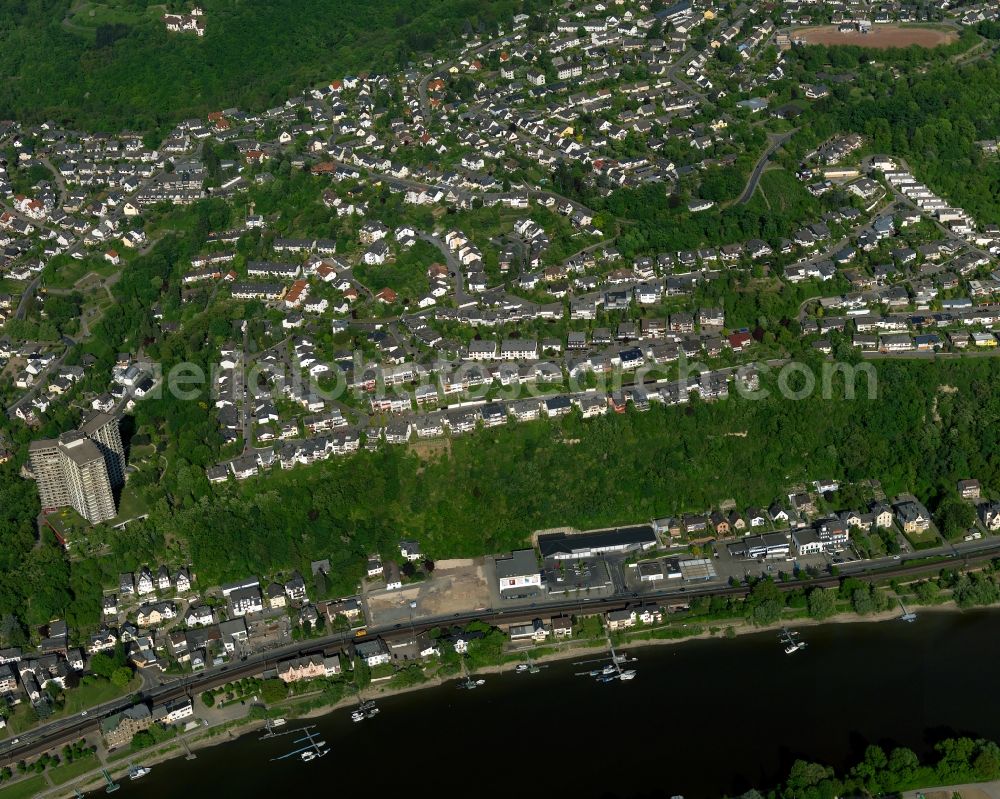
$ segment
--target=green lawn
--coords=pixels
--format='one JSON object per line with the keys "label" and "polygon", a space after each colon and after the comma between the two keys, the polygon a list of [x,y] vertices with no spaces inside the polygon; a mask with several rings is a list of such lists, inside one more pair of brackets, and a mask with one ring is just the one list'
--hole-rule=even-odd
{"label": "green lawn", "polygon": [[60,785],[67,783],[100,766],[98,759],[93,756],[76,759],[71,763],[67,763],[49,771],[52,780],[55,784]]}
{"label": "green lawn", "polygon": [[147,459],[154,455],[156,451],[155,446],[151,444],[147,444],[143,445],[132,445],[130,452],[130,461],[134,463]]}
{"label": "green lawn", "polygon": [[122,490],[119,506],[119,511],[117,517],[109,523],[113,524],[132,519],[145,514],[149,511],[149,505],[145,497],[141,495],[138,489],[133,489],[127,484]]}
{"label": "green lawn", "polygon": [[13,711],[7,720],[7,729],[10,734],[19,734],[29,729],[37,723],[37,717],[28,703],[23,702],[14,707]]}
{"label": "green lawn", "polygon": [[60,716],[74,715],[90,708],[119,698],[138,688],[139,680],[135,678],[124,690],[120,690],[109,681],[98,678],[94,678],[88,683],[85,677],[78,688],[68,689],[65,693],[66,699],[64,708],[55,715]]}
{"label": "green lawn", "polygon": [[59,534],[66,542],[71,541],[75,538],[87,534],[91,527],[73,508],[63,508],[45,516],[46,520]]}
{"label": "green lawn", "polygon": [[0,294],[9,294],[17,298],[22,294],[24,289],[27,284],[23,281],[18,281],[8,278],[0,278]]}
{"label": "green lawn", "polygon": [[940,537],[935,527],[933,525],[927,530],[920,533],[904,533],[904,537],[908,540],[915,549],[922,548],[926,548],[930,545],[939,543]]}
{"label": "green lawn", "polygon": [[36,775],[24,780],[23,780],[4,788],[0,789],[0,799],[30,799],[44,789],[47,785],[44,775]]}
{"label": "green lawn", "polygon": [[791,173],[783,168],[766,170],[761,177],[758,192],[766,199],[770,209],[786,214],[806,217],[812,214],[818,214],[820,210],[820,202],[810,194],[799,180]]}
{"label": "green lawn", "polygon": [[134,24],[140,22],[147,16],[153,16],[163,8],[149,9],[145,15],[141,12],[127,8],[128,4],[119,0],[106,0],[106,2],[87,2],[87,0],[80,0],[74,4],[67,16],[71,28],[86,27],[95,29],[102,24]]}
{"label": "green lawn", "polygon": [[[106,260],[101,256],[93,256],[80,260],[66,256],[52,259],[44,274],[44,282],[46,286],[54,288],[72,288],[79,280],[90,272],[94,272],[105,278],[115,273],[121,266],[116,266]],[[116,249],[124,260],[124,255],[120,246],[109,244],[109,249]]]}

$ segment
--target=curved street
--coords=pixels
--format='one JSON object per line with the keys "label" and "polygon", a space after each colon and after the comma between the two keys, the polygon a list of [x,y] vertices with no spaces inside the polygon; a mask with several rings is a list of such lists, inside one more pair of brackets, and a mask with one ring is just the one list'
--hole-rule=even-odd
{"label": "curved street", "polygon": [[740,205],[747,204],[752,197],[772,155],[791,138],[797,129],[794,129],[783,134],[768,134],[769,145],[756,164],[742,193],[735,204]]}

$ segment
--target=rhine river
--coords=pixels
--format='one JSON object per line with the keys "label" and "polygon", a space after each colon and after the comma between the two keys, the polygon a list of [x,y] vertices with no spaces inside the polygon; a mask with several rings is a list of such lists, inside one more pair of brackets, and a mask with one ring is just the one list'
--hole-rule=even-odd
{"label": "rhine river", "polygon": [[814,759],[842,769],[856,761],[869,743],[909,746],[923,757],[939,739],[960,734],[1000,740],[1000,696],[992,670],[1000,657],[1000,612],[922,613],[916,623],[840,624],[801,628],[807,649],[786,657],[775,633],[632,649],[638,674],[633,682],[602,684],[573,674],[583,668],[563,660],[533,675],[493,675],[476,691],[457,690],[455,683],[379,700],[380,716],[354,725],[345,709],[312,721],[333,751],[322,760],[269,762],[290,749],[291,736],[262,741],[255,734],[199,752],[196,761],[175,760],[156,765],[148,776],[136,782],[122,781],[117,797],[240,796],[348,795],[535,796],[651,799],[681,794],[687,799],[711,798],[775,786],[796,758]]}

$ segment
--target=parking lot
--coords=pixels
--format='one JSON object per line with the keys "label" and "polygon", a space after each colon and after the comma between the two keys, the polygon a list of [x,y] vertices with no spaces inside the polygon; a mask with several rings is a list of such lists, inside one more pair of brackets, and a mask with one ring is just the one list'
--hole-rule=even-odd
{"label": "parking lot", "polygon": [[546,562],[543,572],[543,582],[549,593],[564,598],[567,593],[580,592],[595,596],[609,595],[624,584],[621,574],[621,559],[597,558],[578,560],[551,560]]}

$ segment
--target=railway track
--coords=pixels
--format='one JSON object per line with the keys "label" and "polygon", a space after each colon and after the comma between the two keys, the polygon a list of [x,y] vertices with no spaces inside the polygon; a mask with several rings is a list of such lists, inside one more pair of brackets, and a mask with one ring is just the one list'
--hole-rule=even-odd
{"label": "railway track", "polygon": [[[59,747],[98,730],[102,720],[134,704],[136,700],[156,704],[187,697],[241,678],[257,675],[285,659],[339,651],[356,637],[353,632],[342,632],[308,642],[291,645],[180,679],[131,697],[91,709],[86,716],[62,720],[25,735],[14,745],[1,742],[0,765],[9,765]],[[488,609],[428,619],[412,624],[367,628],[365,637],[381,637],[389,640],[426,632],[436,627],[459,625],[475,620],[501,624],[527,622],[537,617],[576,613],[591,615],[618,609],[633,601],[671,600],[675,601],[714,596],[745,596],[751,589],[744,585],[735,586],[664,590],[642,594],[618,595],[605,599],[588,599],[560,602],[546,602],[538,605],[507,610]],[[870,581],[917,575],[943,567],[964,568],[989,561],[1000,555],[1000,542],[995,546],[961,557],[957,555],[933,561],[915,560],[892,567],[776,583],[782,591],[816,587],[838,587],[842,579],[853,578]]]}

